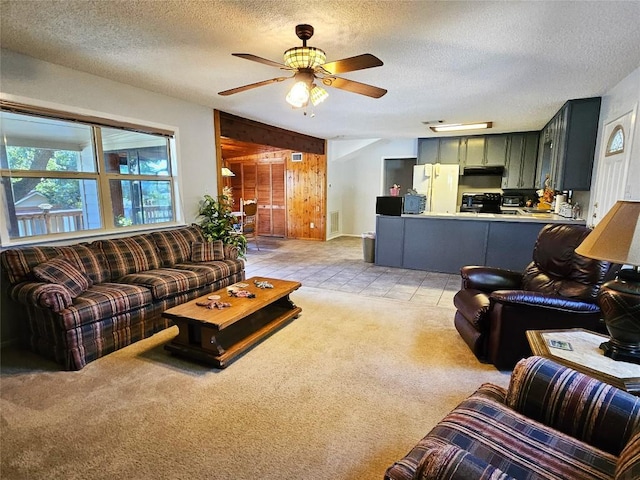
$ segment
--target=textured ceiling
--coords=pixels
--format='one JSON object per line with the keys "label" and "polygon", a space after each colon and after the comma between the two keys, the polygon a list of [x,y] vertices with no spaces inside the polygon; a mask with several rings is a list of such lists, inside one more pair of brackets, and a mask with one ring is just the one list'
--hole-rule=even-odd
{"label": "textured ceiling", "polygon": [[[447,122],[494,121],[494,132],[540,129],[567,99],[602,95],[640,65],[640,2],[484,1],[310,1],[78,0],[56,1],[1,0],[1,46],[7,49],[106,78],[186,100],[262,122],[323,138],[384,138],[433,136],[424,121],[443,120]],[[216,92],[283,75],[277,68],[230,56],[232,52],[250,53],[281,63],[284,50],[302,44],[295,34],[295,24],[313,24],[316,34],[307,44],[324,49],[328,62],[364,53],[374,54],[384,62],[384,66],[345,74],[341,76],[387,89],[388,93],[378,100],[330,88],[328,100],[315,108],[315,117],[290,108],[284,99],[291,81],[273,84],[227,97],[219,96]]]}

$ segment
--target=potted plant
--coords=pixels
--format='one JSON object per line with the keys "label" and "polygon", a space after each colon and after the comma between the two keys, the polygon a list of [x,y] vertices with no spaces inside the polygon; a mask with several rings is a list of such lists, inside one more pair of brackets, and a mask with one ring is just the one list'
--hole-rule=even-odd
{"label": "potted plant", "polygon": [[232,213],[231,200],[225,195],[221,195],[217,199],[209,195],[204,195],[204,199],[200,201],[198,214],[199,224],[207,241],[220,240],[225,244],[233,245],[239,248],[239,256],[243,259],[246,252],[247,241],[245,237],[234,229],[234,225],[239,222]]}

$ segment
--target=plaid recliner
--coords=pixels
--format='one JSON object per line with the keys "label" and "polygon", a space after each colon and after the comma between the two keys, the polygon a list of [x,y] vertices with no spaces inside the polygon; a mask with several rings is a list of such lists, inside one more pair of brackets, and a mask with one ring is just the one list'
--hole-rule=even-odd
{"label": "plaid recliner", "polygon": [[640,478],[640,399],[626,392],[541,357],[522,359],[514,368],[508,390],[486,383],[446,416],[403,458],[387,469],[385,479],[391,480],[428,479],[456,480],[487,479],[515,479],[524,480],[547,479],[604,479],[631,480]]}

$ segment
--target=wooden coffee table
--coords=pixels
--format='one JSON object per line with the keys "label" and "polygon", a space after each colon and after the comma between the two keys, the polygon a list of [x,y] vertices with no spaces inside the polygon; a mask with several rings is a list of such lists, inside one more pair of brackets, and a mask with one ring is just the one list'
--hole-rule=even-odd
{"label": "wooden coffee table", "polygon": [[[180,333],[164,348],[173,353],[214,365],[219,368],[225,368],[229,362],[287,322],[298,317],[301,311],[289,298],[289,294],[302,285],[298,282],[259,277],[253,277],[233,285],[244,283],[248,285],[242,289],[255,294],[255,298],[241,298],[229,296],[227,287],[169,309],[162,313],[163,317],[171,319],[178,327]],[[210,295],[220,295],[220,302],[228,302],[232,306],[221,309],[209,309],[195,303],[205,301]],[[255,280],[271,282],[273,288],[261,289],[254,284]]]}

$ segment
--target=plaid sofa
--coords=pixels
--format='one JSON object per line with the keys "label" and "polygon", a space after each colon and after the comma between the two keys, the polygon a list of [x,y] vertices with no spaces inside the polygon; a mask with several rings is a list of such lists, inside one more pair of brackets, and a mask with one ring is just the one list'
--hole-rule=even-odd
{"label": "plaid sofa", "polygon": [[475,479],[518,480],[551,479],[597,479],[636,480],[640,478],[640,398],[548,360],[534,356],[520,361],[515,367],[507,390],[493,384],[485,384],[446,416],[403,458],[388,468],[385,475],[386,480],[432,479],[463,480]]}
{"label": "plaid sofa", "polygon": [[163,310],[245,279],[244,261],[238,258],[237,248],[218,241],[208,244],[199,227],[193,225],[176,229],[60,247],[37,246],[5,250],[0,256],[3,269],[9,282],[8,295],[17,305],[25,319],[28,342],[31,350],[55,360],[68,370],[79,370],[89,362],[171,326],[171,322],[161,316]]}

